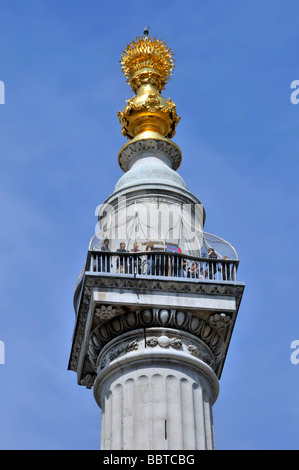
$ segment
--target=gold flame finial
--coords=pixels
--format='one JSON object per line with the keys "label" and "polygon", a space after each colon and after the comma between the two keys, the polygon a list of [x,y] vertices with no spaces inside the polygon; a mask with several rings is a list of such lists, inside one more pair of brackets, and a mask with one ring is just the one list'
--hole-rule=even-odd
{"label": "gold flame finial", "polygon": [[153,134],[157,137],[170,138],[174,136],[176,126],[180,119],[177,115],[176,110],[176,105],[170,99],[166,100],[161,96],[161,92],[170,78],[175,65],[174,54],[164,41],[149,36],[149,27],[145,27],[143,36],[137,38],[128,45],[122,54],[120,63],[126,79],[136,96],[127,101],[127,105],[122,112],[118,111],[118,115],[122,128],[122,133],[129,139],[145,137]]}
{"label": "gold flame finial", "polygon": [[124,51],[121,58],[121,66],[128,83],[136,94],[141,82],[147,79],[154,81],[159,91],[164,88],[175,66],[174,54],[171,49],[167,46],[165,42],[155,38],[150,38],[148,35],[148,28],[143,31],[146,32],[145,36],[137,37],[136,40],[131,42]]}

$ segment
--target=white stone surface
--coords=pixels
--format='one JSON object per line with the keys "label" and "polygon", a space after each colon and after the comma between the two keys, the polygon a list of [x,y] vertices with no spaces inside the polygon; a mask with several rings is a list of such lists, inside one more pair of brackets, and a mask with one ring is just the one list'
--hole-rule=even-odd
{"label": "white stone surface", "polygon": [[[179,350],[171,347],[168,334],[164,330],[155,347],[146,347],[145,341],[139,333],[139,347],[133,351],[115,358],[105,369],[100,370],[94,385],[94,395],[102,411],[102,423],[101,450],[210,450],[214,448],[214,440],[212,406],[218,395],[218,380],[211,368],[201,360],[186,353],[183,349]],[[114,349],[120,351],[130,336],[124,335],[111,343]],[[111,353],[111,344],[105,348],[103,355]]]}
{"label": "white stone surface", "polygon": [[[98,276],[88,272],[82,284],[82,291],[75,305],[78,309],[69,368],[76,371],[79,383],[93,389],[95,398],[102,411],[101,450],[193,450],[214,448],[212,407],[218,397],[220,376],[244,286],[211,283],[207,280],[198,283],[180,279],[180,283],[170,277],[168,282],[157,280],[131,279],[125,276],[109,280],[109,273]],[[108,206],[117,217],[117,234],[113,224],[108,224],[111,249],[117,249],[122,236],[121,227],[129,228],[125,222],[135,215],[152,230],[141,236],[132,222],[136,239],[148,242],[154,237],[157,241],[176,242],[178,236],[174,229],[179,226],[176,221],[184,221],[184,236],[177,242],[184,253],[199,256],[206,213],[200,202],[188,189],[183,179],[176,171],[180,162],[180,152],[164,142],[145,142],[124,148],[121,157],[121,166],[126,172],[117,183],[113,192],[104,202],[99,213],[99,226],[103,231],[107,220],[103,215]],[[189,217],[180,209],[186,205],[191,208]],[[108,312],[109,306],[117,308],[115,315]],[[150,213],[150,222],[143,216]],[[103,313],[105,307],[106,318],[98,314]],[[217,319],[213,313],[223,315]]]}
{"label": "white stone surface", "polygon": [[236,304],[235,297],[231,296],[212,296],[201,294],[201,295],[189,293],[188,294],[164,292],[154,292],[138,293],[128,289],[122,292],[116,289],[113,292],[113,289],[103,289],[100,291],[94,291],[93,294],[94,302],[116,303],[120,305],[145,306],[153,305],[158,308],[166,307],[183,308],[189,308],[218,311],[232,311],[236,309]]}

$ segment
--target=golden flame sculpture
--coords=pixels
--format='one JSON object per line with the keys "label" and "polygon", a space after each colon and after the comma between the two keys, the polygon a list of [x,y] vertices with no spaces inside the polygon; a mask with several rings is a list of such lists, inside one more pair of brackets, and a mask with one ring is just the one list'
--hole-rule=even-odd
{"label": "golden flame sculpture", "polygon": [[135,93],[136,93],[141,83],[149,78],[156,82],[156,85],[159,90],[163,90],[167,82],[170,77],[175,65],[174,55],[171,49],[169,49],[165,42],[158,39],[143,36],[137,38],[129,44],[123,53],[121,59],[121,66],[125,76],[129,84]]}
{"label": "golden flame sculpture", "polygon": [[129,44],[122,54],[120,63],[126,79],[135,94],[132,99],[126,101],[127,104],[123,111],[118,112],[119,120],[122,126],[122,131],[123,135],[130,139],[138,140],[142,138],[172,138],[175,133],[176,126],[180,119],[176,112],[176,106],[169,97],[168,101],[162,97],[160,92],[164,89],[167,82],[170,78],[175,65],[174,55],[171,49],[162,41],[158,39],[145,36],[137,38]]}

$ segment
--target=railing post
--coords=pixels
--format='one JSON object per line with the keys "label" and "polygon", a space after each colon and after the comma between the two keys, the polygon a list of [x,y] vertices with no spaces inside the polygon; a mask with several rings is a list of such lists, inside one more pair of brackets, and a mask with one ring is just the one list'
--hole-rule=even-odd
{"label": "railing post", "polygon": [[92,273],[93,269],[93,255],[91,252],[90,259],[90,264],[89,269]]}

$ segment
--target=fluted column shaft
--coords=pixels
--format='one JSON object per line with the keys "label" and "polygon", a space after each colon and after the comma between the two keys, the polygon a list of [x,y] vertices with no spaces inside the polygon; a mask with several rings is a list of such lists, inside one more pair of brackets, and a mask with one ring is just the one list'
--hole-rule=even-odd
{"label": "fluted column shaft", "polygon": [[[103,358],[109,356],[113,358],[107,367],[98,367],[98,376],[94,385],[95,398],[102,410],[101,450],[131,449],[177,450],[214,449],[212,406],[218,396],[218,380],[212,369],[200,359],[187,353],[184,346],[190,341],[190,335],[165,330],[159,333],[148,328],[145,333],[138,330],[119,337],[104,348],[99,363],[103,364]],[[115,358],[116,351],[121,353]]]}

